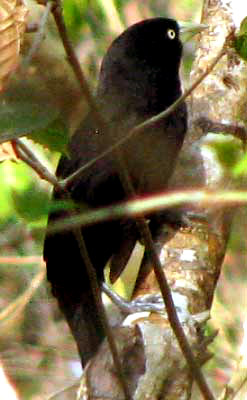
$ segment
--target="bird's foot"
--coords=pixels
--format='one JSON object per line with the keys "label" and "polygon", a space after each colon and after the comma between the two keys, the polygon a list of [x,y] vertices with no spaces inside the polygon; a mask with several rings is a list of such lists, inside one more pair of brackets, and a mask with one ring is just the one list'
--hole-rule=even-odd
{"label": "bird's foot", "polygon": [[148,295],[136,300],[128,301],[124,299],[115,292],[105,283],[102,283],[102,290],[122,312],[124,314],[131,314],[141,312],[154,312],[159,313],[164,311],[164,303],[160,296],[161,295]]}

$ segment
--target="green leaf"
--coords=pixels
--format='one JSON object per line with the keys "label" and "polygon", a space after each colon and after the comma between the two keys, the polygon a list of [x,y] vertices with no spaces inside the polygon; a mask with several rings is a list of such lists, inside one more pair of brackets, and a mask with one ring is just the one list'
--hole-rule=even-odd
{"label": "green leaf", "polygon": [[244,60],[247,61],[247,34],[243,34],[245,35],[241,35],[236,38],[234,44],[235,49],[240,57]]}
{"label": "green leaf", "polygon": [[69,37],[72,38],[73,41],[77,41],[80,37],[81,30],[83,26],[84,24],[85,26],[85,14],[88,8],[88,1],[86,0],[73,0],[75,1],[68,0],[64,0],[63,3],[63,11],[67,29],[69,33]]}
{"label": "green leaf", "polygon": [[245,17],[242,21],[240,27],[239,33],[238,33],[234,42],[234,47],[238,54],[243,60],[247,61],[247,17]]}
{"label": "green leaf", "polygon": [[51,151],[55,151],[60,152],[66,154],[67,150],[67,146],[69,141],[69,135],[68,130],[65,124],[62,120],[58,118],[49,125],[43,130],[36,130],[27,136],[38,143],[48,147]]}
{"label": "green leaf", "polygon": [[245,154],[240,160],[235,167],[233,172],[235,176],[246,176],[247,174],[247,154]]}
{"label": "green leaf", "polygon": [[245,17],[242,21],[240,25],[240,29],[239,34],[242,35],[247,34],[247,17]]}
{"label": "green leaf", "polygon": [[48,193],[44,191],[37,187],[29,186],[27,190],[23,191],[12,190],[12,195],[14,206],[18,214],[24,219],[29,222],[39,220],[47,216],[49,207],[49,202],[50,202]]}
{"label": "green leaf", "polygon": [[49,101],[42,96],[39,97],[33,94],[26,88],[25,94],[17,90],[15,93],[10,91],[5,93],[0,99],[0,142],[16,138],[20,136],[24,136],[28,133],[41,129],[43,129],[57,118],[60,111],[53,106]]}
{"label": "green leaf", "polygon": [[10,161],[6,161],[0,165],[0,179],[1,183],[0,198],[0,205],[1,203],[0,212],[1,223],[2,222],[10,217],[14,215],[13,206],[13,189],[19,192],[26,191],[31,184],[32,180],[29,167],[23,163],[14,163]]}
{"label": "green leaf", "polygon": [[237,141],[233,140],[223,140],[219,141],[214,141],[210,144],[209,145],[214,151],[215,152],[218,159],[223,168],[227,169],[232,171],[233,169],[237,164],[239,160],[241,147]]}

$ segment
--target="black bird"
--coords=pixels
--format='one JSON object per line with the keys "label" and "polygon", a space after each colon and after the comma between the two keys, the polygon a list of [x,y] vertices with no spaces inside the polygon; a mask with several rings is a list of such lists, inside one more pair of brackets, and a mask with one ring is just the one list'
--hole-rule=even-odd
{"label": "black bird", "polygon": [[[181,85],[179,75],[179,70],[182,53],[182,46],[179,36],[179,27],[175,20],[164,18],[152,18],[135,24],[122,33],[112,44],[105,55],[102,63],[96,97],[101,113],[109,127],[111,134],[111,141],[117,141],[136,125],[166,109],[181,95]],[[77,344],[83,366],[95,354],[104,334],[91,291],[86,270],[78,248],[77,242],[72,232],[62,232],[51,235],[46,235],[44,247],[44,257],[47,267],[47,275],[60,307],[66,318]],[[165,190],[172,174],[179,151],[182,145],[187,127],[187,106],[183,103],[171,114],[143,132],[134,136],[120,148],[120,153],[137,195],[156,193]],[[119,257],[119,271],[114,272],[120,274],[124,263],[121,258],[126,259],[138,238],[134,221],[121,220],[101,223],[82,228],[83,235],[89,255],[96,271],[99,282],[103,282],[104,267],[111,257]],[[71,197],[77,204],[87,208],[94,208],[112,204],[128,199],[118,174],[118,166],[112,154],[96,162],[79,176],[69,188]],[[58,179],[67,177],[90,160],[103,152],[111,144],[108,135],[98,125],[90,112],[72,138],[69,147],[69,157],[62,156],[57,169]],[[68,210],[50,213],[48,225],[70,214]],[[64,196],[58,190],[54,190],[54,199],[60,199]]]}

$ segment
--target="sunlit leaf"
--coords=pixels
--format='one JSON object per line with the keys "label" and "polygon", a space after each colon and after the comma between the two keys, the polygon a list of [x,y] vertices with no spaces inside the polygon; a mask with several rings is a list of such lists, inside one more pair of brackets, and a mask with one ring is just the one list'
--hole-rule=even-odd
{"label": "sunlit leaf", "polygon": [[239,33],[236,38],[234,42],[234,45],[235,49],[241,58],[247,61],[247,17],[243,19],[241,23]]}
{"label": "sunlit leaf", "polygon": [[245,17],[242,21],[240,25],[240,32],[239,30],[240,35],[247,34],[247,17]]}
{"label": "sunlit leaf", "polygon": [[88,1],[86,0],[73,0],[75,1],[68,0],[64,0],[63,3],[63,11],[67,29],[68,29],[69,35],[72,40],[78,40],[80,37],[80,32],[83,25],[85,25],[85,12],[87,11],[88,7]]}
{"label": "sunlit leaf", "polygon": [[240,158],[241,146],[237,141],[233,140],[224,140],[214,141],[212,143],[208,144],[214,151],[222,167],[228,170],[232,171],[233,169],[237,164]]}
{"label": "sunlit leaf", "polygon": [[246,176],[247,174],[247,154],[245,154],[240,160],[235,167],[233,173],[234,171],[234,175],[239,176]]}
{"label": "sunlit leaf", "polygon": [[0,198],[0,205],[1,203],[0,212],[0,217],[2,221],[8,218],[14,214],[13,207],[13,199],[12,194],[13,190],[21,192],[22,191],[26,191],[31,183],[32,179],[29,168],[26,164],[22,163],[15,163],[7,161],[0,165],[0,179],[1,183]]}

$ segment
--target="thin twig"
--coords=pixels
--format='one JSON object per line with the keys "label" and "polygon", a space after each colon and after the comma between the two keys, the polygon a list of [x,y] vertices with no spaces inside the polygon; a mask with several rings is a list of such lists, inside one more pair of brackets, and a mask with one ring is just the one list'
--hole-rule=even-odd
{"label": "thin twig", "polygon": [[40,256],[27,256],[21,257],[11,256],[0,256],[0,264],[13,264],[17,265],[34,264],[38,263],[42,265],[44,262],[42,257]]}
{"label": "thin twig", "polygon": [[50,172],[38,159],[32,150],[20,139],[16,139],[11,142],[14,144],[16,152],[19,158],[31,167],[40,177],[40,178],[45,180],[61,190],[62,188],[59,183],[58,180],[55,175]]}
{"label": "thin twig", "polygon": [[[23,69],[27,68],[30,64],[33,57],[35,55],[39,48],[44,37],[45,33],[45,29],[51,9],[52,9],[53,1],[48,1],[46,5],[45,10],[40,20],[36,34],[31,47],[26,57],[23,59],[22,66]],[[35,29],[37,26],[36,24]]]}
{"label": "thin twig", "polygon": [[76,227],[83,227],[107,221],[118,220],[124,218],[134,218],[144,214],[148,214],[172,207],[188,205],[194,205],[200,208],[216,206],[227,207],[231,206],[233,207],[247,205],[247,191],[218,191],[216,192],[204,190],[190,190],[192,191],[181,192],[145,197],[144,199],[132,200],[111,206],[103,207],[97,210],[90,210],[81,214],[75,215],[70,217],[66,217],[61,221],[54,222],[48,229],[49,234],[70,230]]}
{"label": "thin twig", "polygon": [[54,7],[52,9],[53,16],[57,26],[67,57],[68,61],[70,64],[78,82],[81,89],[82,93],[85,98],[96,121],[97,121],[100,129],[106,129],[106,124],[103,118],[98,109],[97,105],[91,92],[90,88],[82,70],[79,62],[71,42],[68,36],[62,13],[62,9],[61,0],[53,0]]}
{"label": "thin twig", "polygon": [[84,239],[82,233],[80,229],[74,229],[73,232],[76,238],[82,258],[84,262],[93,294],[94,299],[96,303],[98,312],[100,313],[100,317],[103,328],[106,335],[111,353],[112,354],[113,362],[118,373],[119,380],[121,383],[122,387],[126,400],[131,400],[131,396],[130,394],[128,385],[125,379],[120,359],[116,345],[115,339],[112,332],[107,316],[103,303],[101,295],[101,289],[100,289],[95,269],[90,259]]}
{"label": "thin twig", "polygon": [[[45,268],[41,268],[40,270],[34,277],[30,283],[27,289],[12,302],[0,312],[0,323],[1,327],[2,327],[11,320],[13,321],[16,317],[20,315],[22,311],[26,306],[44,279],[45,275]],[[43,264],[39,261],[40,265],[42,265]]]}
{"label": "thin twig", "polygon": [[240,125],[226,123],[216,122],[210,120],[204,117],[201,117],[195,120],[195,124],[205,133],[211,132],[212,133],[218,133],[229,134],[237,138],[242,141],[243,145],[243,150],[245,151],[246,150],[247,142],[247,129],[243,126],[238,126]]}

